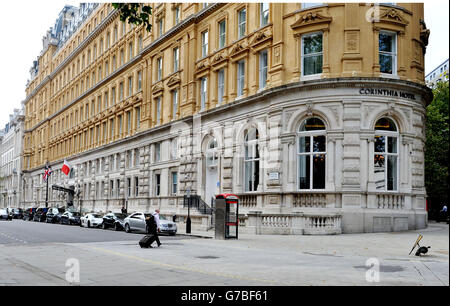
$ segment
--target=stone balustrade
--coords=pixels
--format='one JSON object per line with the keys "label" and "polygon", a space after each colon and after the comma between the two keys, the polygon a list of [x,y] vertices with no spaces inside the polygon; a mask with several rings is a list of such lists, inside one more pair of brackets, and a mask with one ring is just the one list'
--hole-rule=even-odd
{"label": "stone balustrade", "polygon": [[298,235],[321,235],[340,234],[342,233],[341,224],[342,215],[332,213],[326,214],[310,213],[274,214],[268,214],[257,211],[252,211],[248,213],[248,221],[246,225],[247,233],[258,234],[275,234]]}
{"label": "stone balustrade", "polygon": [[394,194],[378,194],[377,197],[377,204],[379,209],[402,209],[404,206],[405,201],[405,197],[404,195]]}

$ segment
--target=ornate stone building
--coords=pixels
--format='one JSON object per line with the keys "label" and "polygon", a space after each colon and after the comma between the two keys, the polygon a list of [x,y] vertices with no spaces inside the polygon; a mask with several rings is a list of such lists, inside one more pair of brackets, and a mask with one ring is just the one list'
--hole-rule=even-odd
{"label": "ornate stone building", "polygon": [[0,130],[0,207],[9,207],[11,208],[18,207],[21,201],[22,175],[22,151],[24,127],[24,120],[23,109],[14,109],[14,113],[9,116],[10,119],[3,130]]}
{"label": "ornate stone building", "polygon": [[[423,147],[425,107],[431,100],[431,92],[424,84],[424,57],[429,33],[423,20],[423,3],[409,3],[376,6],[356,3],[307,4],[293,3],[224,3],[212,4],[190,3],[161,3],[153,5],[151,32],[120,22],[118,13],[108,4],[94,5],[67,36],[50,33],[27,86],[24,160],[25,186],[24,205],[42,205],[46,187],[41,179],[46,161],[56,170],[49,183],[76,187],[75,208],[85,210],[108,211],[126,205],[129,211],[145,211],[160,207],[163,213],[184,216],[183,197],[189,189],[209,205],[215,194],[228,192],[240,195],[240,230],[255,233],[307,234],[393,231],[426,227]],[[59,170],[65,158],[74,167],[68,178]],[[50,192],[50,205],[63,205],[62,195]],[[205,228],[209,219],[200,215],[196,220]],[[70,14],[61,14],[60,18],[72,18]],[[79,10],[71,8],[75,16]]]}

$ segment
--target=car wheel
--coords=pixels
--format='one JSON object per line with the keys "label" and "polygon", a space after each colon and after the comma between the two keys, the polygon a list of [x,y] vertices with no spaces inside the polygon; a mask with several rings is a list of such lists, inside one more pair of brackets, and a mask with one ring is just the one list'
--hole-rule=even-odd
{"label": "car wheel", "polygon": [[131,231],[130,226],[129,228],[129,224],[125,224],[125,231],[128,233],[132,232]]}
{"label": "car wheel", "polygon": [[102,229],[106,230],[107,228],[107,226],[103,221],[102,225]]}
{"label": "car wheel", "polygon": [[119,225],[116,223],[114,227],[115,231],[119,231],[120,229]]}

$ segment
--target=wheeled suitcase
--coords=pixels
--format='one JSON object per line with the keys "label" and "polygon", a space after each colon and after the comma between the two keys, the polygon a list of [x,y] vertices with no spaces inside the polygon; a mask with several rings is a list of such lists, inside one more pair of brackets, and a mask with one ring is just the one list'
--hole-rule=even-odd
{"label": "wheeled suitcase", "polygon": [[155,236],[153,235],[145,235],[139,242],[140,247],[143,248],[147,248],[151,247],[151,245],[155,240]]}

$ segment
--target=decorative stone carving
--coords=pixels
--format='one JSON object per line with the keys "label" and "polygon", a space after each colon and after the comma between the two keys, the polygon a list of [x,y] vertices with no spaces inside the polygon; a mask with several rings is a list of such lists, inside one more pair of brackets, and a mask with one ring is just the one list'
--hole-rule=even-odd
{"label": "decorative stone carving", "polygon": [[308,12],[300,17],[295,23],[291,25],[291,29],[295,29],[313,24],[327,23],[331,23],[332,19],[332,17],[326,16],[324,16],[317,12]]}

